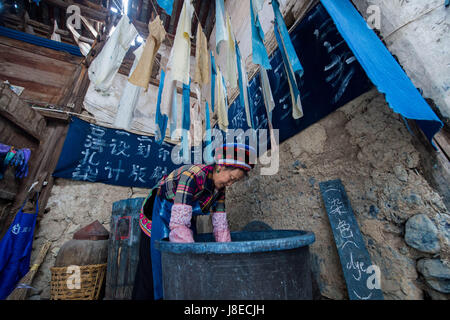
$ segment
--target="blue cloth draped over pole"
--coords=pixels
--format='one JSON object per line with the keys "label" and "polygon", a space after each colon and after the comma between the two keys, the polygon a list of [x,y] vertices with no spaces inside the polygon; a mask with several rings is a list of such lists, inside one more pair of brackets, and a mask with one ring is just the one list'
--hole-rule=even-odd
{"label": "blue cloth draped over pole", "polygon": [[168,119],[167,115],[162,115],[160,109],[162,91],[163,91],[164,82],[165,74],[163,70],[161,69],[160,83],[159,85],[157,101],[156,113],[155,117],[156,131],[155,140],[158,144],[162,144],[163,141],[165,137],[167,127]]}
{"label": "blue cloth draped over pole", "polygon": [[[165,10],[168,15],[170,15],[172,14],[173,4],[174,0],[157,0],[158,5]],[[154,0],[150,0],[152,1]]]}
{"label": "blue cloth draped over pole", "polygon": [[275,22],[275,26],[274,31],[275,35],[282,57],[285,66],[285,70],[287,74],[289,86],[290,86],[291,94],[293,95],[292,99],[293,117],[295,120],[303,116],[303,112],[301,104],[300,93],[293,71],[290,65],[290,62],[285,50],[283,50],[283,41],[278,31],[277,22]]}
{"label": "blue cloth draped over pole", "polygon": [[264,33],[260,24],[258,17],[254,11],[252,3],[250,3],[251,24],[252,40],[252,55],[253,53],[252,59],[254,64],[258,64],[267,69],[271,69],[271,67],[266,48],[265,49],[264,42]]}
{"label": "blue cloth draped over pole", "polygon": [[227,37],[227,30],[225,24],[225,17],[224,0],[215,0],[216,2],[216,20],[215,18],[216,24],[216,51],[218,55],[220,51],[220,44],[222,41],[226,41]]}
{"label": "blue cloth draped over pole", "polygon": [[303,68],[300,62],[296,52],[291,41],[290,36],[279,8],[278,0],[272,0],[272,4],[275,18],[276,26],[278,30],[281,35],[282,39],[283,39],[282,46],[278,43],[280,50],[284,49],[286,55],[292,67],[293,71],[301,77],[303,74]]}
{"label": "blue cloth draped over pole", "polygon": [[363,18],[348,0],[320,0],[332,18],[338,30],[343,37],[368,76],[380,92],[385,94],[387,102],[394,112],[399,113],[406,118],[416,120],[426,136],[434,146],[432,140],[434,135],[442,128],[443,124],[425,101],[406,74],[396,61],[388,50],[377,36],[373,30],[368,27],[366,22]]}
{"label": "blue cloth draped over pole", "polygon": [[214,112],[215,96],[215,80],[217,73],[215,62],[215,59],[212,53],[212,51],[210,51],[211,61],[211,108],[212,112]]}
{"label": "blue cloth draped over pole", "polygon": [[29,271],[33,237],[38,211],[38,200],[36,200],[36,206],[35,213],[24,213],[23,208],[26,202],[25,201],[16,215],[14,220],[10,226],[7,232],[3,237],[0,243],[0,299],[3,300],[7,298],[9,294],[13,291],[19,280]]}
{"label": "blue cloth draped over pole", "polygon": [[[241,106],[244,107],[246,114],[247,123],[249,127],[252,127],[251,118],[250,108],[252,107],[248,102],[248,95],[246,91],[244,95],[244,80],[242,70],[242,63],[240,51],[237,42],[235,42],[236,54],[237,63],[238,75],[238,81],[240,93],[239,96]],[[248,84],[249,83],[245,83],[245,90],[247,90]]]}
{"label": "blue cloth draped over pole", "polygon": [[182,152],[185,163],[188,163],[190,159],[190,152],[188,136],[190,128],[190,84],[190,80],[188,85],[183,84],[182,101],[183,108],[182,117]]}
{"label": "blue cloth draped over pole", "polygon": [[205,162],[208,164],[212,164],[214,161],[212,154],[212,143],[211,132],[210,115],[208,103],[206,100],[205,111],[206,131],[205,136],[206,134],[205,141],[205,150],[206,148]]}
{"label": "blue cloth draped over pole", "polygon": [[175,86],[173,90],[173,95],[172,104],[171,108],[172,108],[170,124],[170,134],[172,139],[174,139],[174,134],[177,127],[177,112],[178,114],[177,105],[177,97],[178,99],[177,92],[177,87]]}

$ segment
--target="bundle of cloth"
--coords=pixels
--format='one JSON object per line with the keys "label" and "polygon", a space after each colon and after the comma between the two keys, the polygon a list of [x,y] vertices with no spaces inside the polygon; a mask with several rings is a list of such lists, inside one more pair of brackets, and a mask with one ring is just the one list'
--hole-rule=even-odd
{"label": "bundle of cloth", "polygon": [[17,149],[12,146],[7,145],[0,143],[0,179],[2,179],[5,172],[8,166],[15,166],[15,177],[19,178],[23,178],[27,176],[28,172],[28,162],[30,158],[31,153],[30,149],[26,148],[21,149]]}

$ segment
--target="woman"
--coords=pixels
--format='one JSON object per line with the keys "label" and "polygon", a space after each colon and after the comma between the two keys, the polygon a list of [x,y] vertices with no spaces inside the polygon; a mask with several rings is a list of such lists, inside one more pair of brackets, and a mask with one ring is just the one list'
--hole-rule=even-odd
{"label": "woman", "polygon": [[161,262],[160,252],[154,246],[155,241],[168,237],[171,242],[194,243],[195,225],[195,216],[212,214],[212,221],[214,237],[217,242],[227,242],[231,241],[225,208],[225,188],[243,178],[255,165],[256,153],[254,149],[246,145],[234,143],[236,144],[226,144],[215,150],[215,165],[185,165],[175,170],[161,180],[157,186],[151,190],[142,207],[140,215],[141,236],[139,258],[132,298],[137,300],[158,299],[163,298]]}

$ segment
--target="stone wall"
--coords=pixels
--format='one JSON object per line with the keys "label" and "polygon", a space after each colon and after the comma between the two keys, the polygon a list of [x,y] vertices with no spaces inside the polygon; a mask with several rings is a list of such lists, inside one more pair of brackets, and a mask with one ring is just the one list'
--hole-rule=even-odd
{"label": "stone wall", "polygon": [[[416,268],[418,260],[435,258],[436,271],[426,273],[428,283],[436,281],[449,293],[448,278],[437,271],[440,267],[448,273],[450,269],[442,263],[450,263],[450,217],[440,195],[434,191],[421,173],[421,156],[413,143],[415,138],[406,128],[401,118],[388,107],[382,95],[373,89],[280,145],[280,166],[278,174],[273,176],[260,176],[258,165],[247,180],[233,185],[227,192],[227,209],[232,230],[237,231],[253,220],[263,221],[275,229],[297,229],[313,231],[317,240],[311,247],[313,267],[322,295],[331,299],[347,299],[346,288],[340,262],[319,189],[319,182],[338,178],[342,180],[373,263],[381,268],[381,285],[386,299],[423,299],[431,296],[445,299],[449,297],[430,288]],[[412,237],[414,241],[405,242],[405,226],[410,218],[421,214],[429,219],[409,224],[416,227]],[[428,246],[434,247],[432,251],[424,252]],[[426,270],[422,261],[419,270]],[[425,234],[424,238],[418,236],[419,231]]]}

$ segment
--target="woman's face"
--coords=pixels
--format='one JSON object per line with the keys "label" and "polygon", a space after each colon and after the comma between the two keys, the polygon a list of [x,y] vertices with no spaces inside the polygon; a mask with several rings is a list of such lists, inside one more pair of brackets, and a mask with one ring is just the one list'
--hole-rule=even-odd
{"label": "woman's face", "polygon": [[235,169],[227,169],[224,167],[216,167],[216,168],[213,174],[213,178],[216,189],[222,189],[222,188],[230,186],[235,182],[243,178],[245,174],[243,170],[237,168]]}

